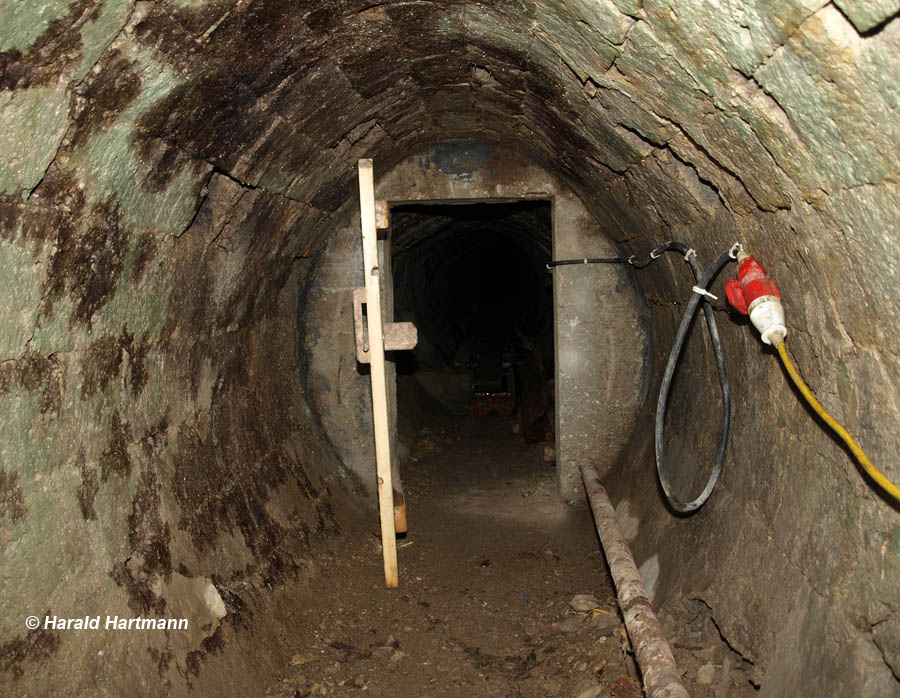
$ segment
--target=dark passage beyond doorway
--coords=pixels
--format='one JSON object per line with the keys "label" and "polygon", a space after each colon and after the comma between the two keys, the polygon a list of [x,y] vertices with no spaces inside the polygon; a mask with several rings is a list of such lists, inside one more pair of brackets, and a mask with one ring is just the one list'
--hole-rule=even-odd
{"label": "dark passage beyond doorway", "polygon": [[531,441],[552,438],[547,381],[553,376],[553,305],[551,279],[545,267],[551,256],[551,206],[549,201],[530,200],[502,203],[400,205],[392,208],[392,244],[397,320],[412,320],[419,329],[419,345],[410,356],[399,358],[398,372],[414,375],[417,381],[452,412],[476,414],[519,414],[521,428]]}

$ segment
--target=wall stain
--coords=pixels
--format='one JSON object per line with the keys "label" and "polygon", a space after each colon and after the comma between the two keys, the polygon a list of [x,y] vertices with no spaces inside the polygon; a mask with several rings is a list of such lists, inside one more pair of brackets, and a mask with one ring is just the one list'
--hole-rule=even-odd
{"label": "wall stain", "polygon": [[[210,356],[210,350],[205,336],[209,333],[208,329],[204,330],[209,322],[213,283],[210,265],[206,258],[210,253],[192,226],[190,232],[179,238],[179,245],[186,259],[191,259],[194,263],[185,265],[171,283],[181,291],[172,295],[169,303],[167,319],[162,332],[161,344],[178,366],[182,367],[181,377],[190,387],[190,399],[197,400],[200,378],[204,360]],[[202,214],[210,206],[206,201],[201,208],[201,213],[195,221],[195,226],[207,218]],[[190,341],[185,340],[189,336],[193,336]]]}
{"label": "wall stain", "polygon": [[43,385],[43,389],[40,410],[41,414],[50,414],[57,415],[61,407],[63,382],[62,370],[60,367],[58,357],[52,354],[46,358],[49,366]]}
{"label": "wall stain", "polygon": [[[268,0],[265,4],[247,5],[239,12],[230,11],[214,32],[216,40],[206,47],[237,81],[250,86],[258,96],[280,84],[287,77],[297,74],[299,66],[307,62],[310,56],[322,56],[322,42],[313,40],[303,19],[303,13],[295,0]],[[176,13],[185,25],[194,27],[198,26],[197,17],[191,18],[184,9]],[[204,13],[223,12],[210,4],[198,10]],[[266,46],[266,51],[247,51],[246,46]],[[315,3],[304,3],[321,9],[324,3],[320,0]],[[216,21],[207,15],[202,22]]]}
{"label": "wall stain", "polygon": [[[0,672],[11,673],[16,681],[21,679],[25,672],[23,665],[26,661],[37,662],[47,659],[58,651],[60,643],[60,636],[55,632],[41,628],[30,631],[23,637],[0,644]],[[48,608],[40,617],[53,614]]]}
{"label": "wall stain", "polygon": [[110,382],[118,376],[122,360],[122,348],[119,339],[111,335],[106,335],[94,341],[86,348],[82,366],[83,380],[81,394],[82,401],[88,399],[99,393],[105,392]]}
{"label": "wall stain", "polygon": [[132,460],[127,448],[131,438],[130,426],[120,418],[118,410],[112,414],[110,437],[107,448],[100,457],[101,478],[104,483],[112,473],[126,476],[130,475],[132,467]]}
{"label": "wall stain", "polygon": [[81,399],[86,400],[97,394],[105,392],[108,387],[119,375],[123,360],[127,354],[128,359],[129,379],[127,383],[133,396],[137,398],[147,381],[146,359],[151,345],[146,332],[140,342],[136,342],[134,336],[125,326],[118,337],[106,335],[92,342],[85,351],[85,356],[82,362],[82,382]]}
{"label": "wall stain", "polygon": [[213,582],[220,595],[227,610],[227,614],[224,620],[228,622],[230,626],[236,630],[250,628],[250,623],[254,616],[253,612],[239,595],[231,591],[221,583],[216,575],[213,575]]}
{"label": "wall stain", "polygon": [[206,166],[202,163],[196,161],[179,148],[163,141],[150,142],[143,152],[151,157],[145,157],[145,162],[151,164],[142,182],[142,190],[152,193],[162,193],[174,179],[188,166],[193,166],[195,175]]}
{"label": "wall stain", "polygon": [[[0,196],[0,237],[7,241],[11,241],[17,237],[21,221],[29,211],[35,209],[30,209],[24,206],[18,199],[7,195]],[[39,217],[32,216],[32,224],[29,228],[34,229],[34,219]],[[23,224],[22,229],[26,228]]]}
{"label": "wall stain", "polygon": [[0,195],[0,238],[12,243],[20,236],[21,242],[31,242],[33,255],[37,258],[43,250],[48,239],[53,237],[57,230],[66,225],[72,225],[68,207],[46,204],[34,198],[28,202],[24,202],[15,197]]}
{"label": "wall stain", "polygon": [[290,530],[273,518],[266,507],[272,490],[293,481],[311,500],[322,530],[334,530],[333,510],[316,504],[319,494],[300,466],[280,452],[276,445],[287,441],[296,428],[286,408],[272,404],[273,395],[262,393],[247,371],[251,363],[243,344],[229,354],[229,370],[223,373],[226,378],[215,391],[209,422],[215,427],[211,435],[194,428],[184,428],[179,439],[179,451],[175,456],[174,494],[182,510],[178,528],[187,532],[197,550],[203,552],[213,549],[220,532],[240,531],[255,560],[245,573],[257,573],[268,584],[274,585],[299,572],[309,554],[308,528],[299,515]]}
{"label": "wall stain", "polygon": [[[134,35],[139,42],[162,55],[170,64],[193,68],[185,71],[192,76],[142,114],[137,123],[135,146],[141,158],[148,162],[155,154],[155,143],[160,141],[229,172],[250,146],[261,141],[271,127],[275,115],[262,111],[257,98],[277,86],[284,78],[297,74],[298,63],[306,63],[318,48],[297,40],[308,32],[302,24],[302,15],[292,0],[271,0],[263,5],[251,5],[239,12],[230,12],[216,28],[214,41],[205,45],[202,56],[191,32],[217,21],[223,10],[214,6],[170,12],[155,6],[134,28]],[[156,168],[160,178],[170,177],[177,168]],[[247,51],[246,46],[264,46],[266,51]],[[272,66],[272,57],[277,55],[288,57]],[[163,181],[147,181],[145,186],[163,186]],[[164,153],[163,158],[176,158],[175,153]],[[215,59],[210,63],[207,51]]]}
{"label": "wall stain", "polygon": [[54,83],[71,61],[80,57],[81,41],[81,28],[88,22],[98,19],[104,3],[91,0],[77,0],[69,5],[69,12],[65,16],[52,21],[42,35],[23,54],[18,48],[0,52],[0,91],[20,89]]}
{"label": "wall stain", "polygon": [[93,206],[91,213],[78,225],[65,226],[57,232],[56,249],[51,259],[41,312],[42,317],[52,315],[54,302],[67,290],[74,306],[70,320],[70,327],[78,321],[92,328],[94,314],[105,306],[114,290],[123,267],[128,235],[119,225],[120,219],[117,205],[107,202]]}
{"label": "wall stain", "polygon": [[203,639],[200,645],[200,649],[189,652],[186,657],[186,666],[189,674],[198,675],[201,668],[206,659],[209,654],[218,654],[223,653],[225,644],[222,635],[222,626],[220,625],[213,634]]}
{"label": "wall stain", "polygon": [[58,357],[54,354],[47,356],[33,354],[30,350],[20,359],[14,359],[0,363],[0,394],[20,389],[30,392],[41,391],[40,414],[58,414],[61,405],[62,393],[62,371]]}
{"label": "wall stain", "polygon": [[[159,143],[163,142],[176,147],[227,172],[234,168],[243,150],[263,137],[269,128],[271,118],[264,115],[259,108],[255,96],[246,87],[234,84],[233,77],[222,70],[208,71],[204,74],[196,75],[187,83],[180,85],[141,115],[136,125],[134,143],[137,154],[144,161],[156,165]],[[151,189],[163,187],[177,174],[177,168],[172,167],[144,183]],[[163,154],[163,158],[176,156]]]}
{"label": "wall stain", "polygon": [[78,492],[78,500],[84,520],[97,520],[97,514],[94,505],[95,498],[99,490],[99,481],[96,469],[87,465],[85,461],[85,457],[82,451],[79,457],[82,482]]}
{"label": "wall stain", "polygon": [[169,525],[162,517],[160,511],[161,500],[160,487],[155,470],[149,467],[142,470],[128,520],[128,538],[132,553],[131,557],[115,565],[110,574],[116,583],[125,588],[129,606],[135,613],[146,615],[151,613],[162,614],[166,607],[166,600],[152,590],[153,580],[158,576],[168,581],[172,573],[172,563],[169,545],[172,537]]}
{"label": "wall stain", "polygon": [[0,237],[11,242],[17,239],[31,243],[34,257],[39,257],[49,243],[54,242],[61,232],[70,230],[83,213],[85,204],[85,193],[78,186],[72,174],[61,172],[54,162],[48,169],[29,200],[23,202],[19,196],[0,196]]}
{"label": "wall stain", "polygon": [[[281,200],[263,193],[254,193],[254,202],[241,219],[231,221],[229,227],[235,247],[245,250],[240,270],[233,285],[233,289],[216,317],[217,327],[224,329],[233,323],[245,326],[262,318],[271,317],[277,308],[276,300],[292,274],[294,252],[299,242],[304,220],[298,214],[296,206],[286,204]],[[257,244],[259,230],[274,231],[266,244]]]}
{"label": "wall stain", "polygon": [[121,55],[120,51],[116,50],[103,59],[102,70],[98,73],[90,73],[84,84],[77,92],[81,108],[72,118],[67,140],[67,150],[72,150],[85,143],[93,132],[109,125],[137,98],[141,89],[141,79],[132,67],[132,62]]}
{"label": "wall stain", "polygon": [[123,341],[127,338],[127,343],[123,345],[124,350],[128,352],[130,378],[129,385],[132,396],[135,397],[139,396],[147,382],[148,376],[146,365],[146,361],[151,345],[148,333],[145,332],[140,342],[135,343],[133,335],[129,335],[123,329]]}
{"label": "wall stain", "polygon": [[[150,427],[145,435],[141,438],[140,442],[145,454],[150,459],[161,446],[169,427],[168,414],[164,414],[159,420]],[[188,573],[183,576],[193,576]]]}
{"label": "wall stain", "polygon": [[[195,60],[201,60],[204,56],[195,38],[177,18],[185,15],[184,11],[168,4],[164,7],[157,5],[151,6],[145,15],[133,28],[134,37],[144,46],[151,48],[172,65],[181,65],[186,73],[195,73],[189,68],[194,67]],[[195,8],[195,12],[202,13],[206,8]]]}
{"label": "wall stain", "polygon": [[142,279],[148,264],[155,256],[157,249],[157,244],[153,235],[149,233],[145,233],[139,241],[136,250],[135,259],[131,268],[131,276],[134,283],[139,284]]}
{"label": "wall stain", "polygon": [[181,26],[194,37],[198,38],[215,23],[230,13],[233,3],[228,0],[212,0],[196,7],[188,7],[169,6],[168,11]]}
{"label": "wall stain", "polygon": [[5,468],[0,467],[0,519],[8,518],[12,523],[16,523],[25,517],[27,510],[21,490],[19,486],[19,472],[8,473]]}
{"label": "wall stain", "polygon": [[167,646],[164,651],[151,646],[147,650],[158,671],[159,675],[163,680],[165,691],[164,695],[168,695],[171,688],[171,682],[167,675],[171,663],[174,659],[174,654],[171,649]]}

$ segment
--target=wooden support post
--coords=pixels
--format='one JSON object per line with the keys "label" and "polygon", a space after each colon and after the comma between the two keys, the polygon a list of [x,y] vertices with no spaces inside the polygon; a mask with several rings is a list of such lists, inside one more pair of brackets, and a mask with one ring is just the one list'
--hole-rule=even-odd
{"label": "wooden support post", "polygon": [[384,342],[380,274],[377,249],[376,212],[375,206],[373,164],[372,159],[360,159],[358,165],[363,255],[367,310],[370,370],[374,425],[376,464],[383,554],[386,588],[398,588],[398,569],[391,464],[391,459],[384,357]]}

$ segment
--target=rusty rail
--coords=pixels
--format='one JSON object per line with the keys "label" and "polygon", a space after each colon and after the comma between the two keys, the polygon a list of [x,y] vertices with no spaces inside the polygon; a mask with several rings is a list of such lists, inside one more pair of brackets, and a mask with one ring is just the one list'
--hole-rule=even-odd
{"label": "rusty rail", "polygon": [[673,655],[653,609],[625,538],[618,525],[612,505],[591,460],[586,458],[579,464],[585,488],[593,513],[598,534],[616,587],[619,604],[624,616],[626,627],[644,683],[647,698],[690,698],[682,683]]}

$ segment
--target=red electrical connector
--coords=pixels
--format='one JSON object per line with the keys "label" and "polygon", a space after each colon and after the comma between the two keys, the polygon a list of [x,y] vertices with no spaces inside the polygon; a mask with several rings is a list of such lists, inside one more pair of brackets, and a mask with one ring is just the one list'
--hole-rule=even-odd
{"label": "red electrical connector", "polygon": [[749,314],[751,321],[761,334],[763,342],[774,345],[788,374],[801,394],[816,414],[840,437],[856,458],[864,470],[882,489],[885,493],[891,496],[896,504],[900,504],[900,489],[875,466],[852,436],[822,405],[811,392],[789,357],[784,340],[786,333],[781,295],[775,282],[768,277],[764,268],[741,249],[736,256],[739,264],[737,278],[727,280],[725,285],[728,300],[733,307],[743,314]]}
{"label": "red electrical connector", "polygon": [[727,280],[725,285],[727,297],[732,306],[742,314],[749,314],[751,321],[761,334],[762,341],[767,344],[779,343],[786,335],[784,313],[780,293],[775,282],[768,277],[766,271],[759,262],[742,251],[738,255],[738,278]]}

